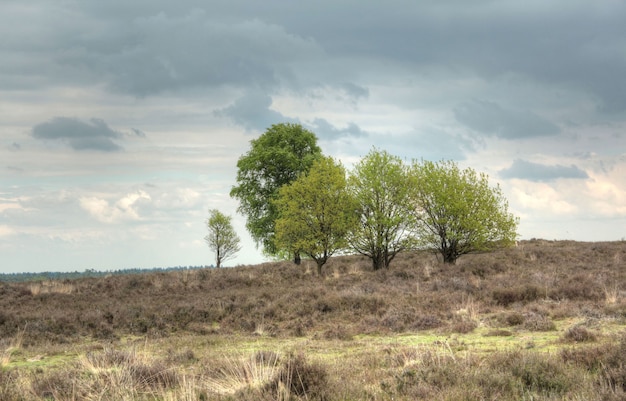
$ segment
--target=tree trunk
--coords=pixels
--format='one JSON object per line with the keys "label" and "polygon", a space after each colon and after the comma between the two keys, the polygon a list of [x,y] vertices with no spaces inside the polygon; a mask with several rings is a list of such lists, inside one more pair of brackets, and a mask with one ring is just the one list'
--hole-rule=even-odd
{"label": "tree trunk", "polygon": [[321,277],[322,275],[322,266],[326,262],[320,259],[320,260],[315,261],[317,262],[317,271],[318,277]]}
{"label": "tree trunk", "polygon": [[447,254],[449,255],[444,255],[444,262],[445,264],[449,264],[453,265],[456,264],[456,257],[453,255],[451,255]]}
{"label": "tree trunk", "polygon": [[441,251],[443,258],[444,263],[453,265],[456,264],[457,255],[454,249],[450,247],[449,247],[441,250]]}
{"label": "tree trunk", "polygon": [[294,264],[299,265],[301,264],[301,257],[299,252],[297,251],[295,251],[294,254]]}
{"label": "tree trunk", "polygon": [[371,257],[373,266],[373,270],[376,271],[382,269],[384,266],[384,260],[383,256],[381,252],[374,252]]}

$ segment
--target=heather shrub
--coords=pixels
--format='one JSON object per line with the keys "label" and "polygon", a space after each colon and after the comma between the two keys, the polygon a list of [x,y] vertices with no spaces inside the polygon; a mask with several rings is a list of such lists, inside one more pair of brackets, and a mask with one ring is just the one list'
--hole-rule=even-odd
{"label": "heather shrub", "polygon": [[472,320],[464,319],[453,322],[450,326],[450,331],[454,333],[465,334],[469,333],[473,331],[478,327],[477,323]]}
{"label": "heather shrub", "polygon": [[560,352],[560,356],[563,362],[567,364],[573,364],[581,367],[592,373],[597,373],[603,366],[608,353],[613,351],[614,346],[610,346],[602,345],[604,346],[590,347],[565,348]]}
{"label": "heather shrub", "polygon": [[576,325],[567,329],[563,337],[564,341],[579,342],[591,342],[596,340],[596,335],[585,327],[581,325]]}
{"label": "heather shrub", "polygon": [[612,392],[624,395],[626,394],[626,334],[623,334],[618,344],[607,352],[606,356],[603,360],[601,376],[601,382],[607,386]]}
{"label": "heather shrub", "polygon": [[550,318],[550,317],[535,313],[528,316],[525,320],[522,326],[525,329],[531,331],[552,331],[557,329],[554,323]]}
{"label": "heather shrub", "polygon": [[494,329],[496,330],[491,330],[486,333],[485,332],[485,336],[491,336],[495,337],[499,336],[502,337],[506,337],[513,336],[513,332],[509,331],[511,330],[498,329]]}
{"label": "heather shrub", "polygon": [[540,298],[541,294],[541,289],[535,285],[528,284],[526,285],[509,288],[495,289],[492,293],[492,297],[497,305],[503,306],[505,307],[517,302],[525,303],[534,301]]}
{"label": "heather shrub", "polygon": [[581,300],[596,301],[602,300],[606,297],[603,288],[587,274],[575,274],[564,281],[558,282],[555,288],[551,289],[549,292],[549,297],[553,299]]}
{"label": "heather shrub", "polygon": [[321,364],[309,362],[303,354],[291,354],[282,363],[279,371],[275,378],[265,387],[278,399],[289,399],[293,396],[300,397],[303,399],[323,401],[328,399],[328,374],[325,368]]}
{"label": "heather shrub", "polygon": [[24,394],[21,394],[19,387],[17,383],[18,379],[18,375],[16,371],[6,371],[0,366],[0,400],[18,400],[23,399]]}
{"label": "heather shrub", "polygon": [[512,312],[510,313],[509,313],[504,316],[504,320],[508,326],[518,326],[523,324],[525,320],[525,319],[524,315],[518,312]]}

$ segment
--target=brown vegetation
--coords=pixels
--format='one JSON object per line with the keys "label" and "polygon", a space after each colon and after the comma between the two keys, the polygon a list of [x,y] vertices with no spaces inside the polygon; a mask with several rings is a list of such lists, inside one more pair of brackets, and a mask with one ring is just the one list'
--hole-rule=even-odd
{"label": "brown vegetation", "polygon": [[[462,257],[455,266],[438,263],[431,253],[400,254],[388,270],[373,271],[368,258],[353,256],[332,258],[322,278],[316,275],[313,261],[297,266],[285,261],[226,269],[209,269],[83,279],[60,283],[0,283],[0,400],[83,400],[148,399],[152,400],[275,399],[375,399],[580,399],[617,400],[626,398],[626,337],[618,328],[626,326],[626,242],[592,243],[535,240],[522,242],[519,247]],[[501,341],[532,336],[536,333],[555,337],[549,352],[538,350],[532,339],[519,341],[520,347],[484,350],[468,346],[464,339],[479,331],[484,339]],[[216,345],[230,338],[235,349],[240,338],[256,338],[304,342],[308,348],[220,351]],[[381,345],[370,339],[399,338],[404,333],[422,333],[443,338],[428,345]],[[194,346],[139,353],[136,340],[166,345],[180,338],[193,338]],[[75,356],[56,363],[26,363],[40,353],[50,360],[62,350]],[[347,363],[313,352],[331,344]],[[604,330],[609,321],[612,329]]]}

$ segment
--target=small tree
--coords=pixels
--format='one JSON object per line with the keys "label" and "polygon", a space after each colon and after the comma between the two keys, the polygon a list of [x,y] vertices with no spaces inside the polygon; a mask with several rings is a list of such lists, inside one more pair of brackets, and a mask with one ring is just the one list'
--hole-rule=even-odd
{"label": "small tree", "polygon": [[[282,123],[273,125],[260,137],[251,141],[251,149],[238,160],[237,185],[232,188],[230,196],[239,200],[240,204],[238,211],[247,217],[246,227],[257,244],[262,244],[265,254],[275,255],[278,251],[274,243],[275,223],[278,215],[273,201],[277,198],[279,189],[294,180],[302,173],[308,171],[315,160],[321,157],[321,150],[318,146],[315,134],[305,129],[299,124]],[[300,257],[297,250],[294,254],[294,262],[299,263]]]}
{"label": "small tree", "polygon": [[241,249],[240,240],[231,223],[231,217],[223,214],[215,209],[209,211],[209,217],[207,220],[207,227],[210,233],[204,238],[210,249],[215,253],[216,267],[220,268],[223,261],[233,258]]}
{"label": "small tree", "polygon": [[368,257],[372,260],[374,270],[388,268],[391,262],[398,253],[411,247],[413,239],[410,230],[413,226],[411,222],[413,216],[410,206],[410,188],[408,184],[408,171],[401,159],[386,152],[374,149],[356,165],[349,179],[350,192],[358,204],[357,212],[359,221],[357,228],[350,237],[350,243],[353,250]]}
{"label": "small tree", "polygon": [[518,219],[508,212],[508,203],[502,194],[499,186],[489,187],[487,174],[478,174],[471,168],[461,170],[453,161],[443,161],[438,163],[424,161],[420,163],[414,163],[412,169],[417,231],[421,240],[425,245],[435,249],[441,254],[445,263],[455,264],[458,257],[465,254],[490,250],[514,244],[517,234]]}
{"label": "small tree", "polygon": [[354,227],[356,222],[355,205],[346,188],[345,169],[328,156],[315,161],[308,173],[302,175],[290,184],[282,187],[279,192],[279,197],[275,203],[280,216],[276,223],[276,246],[290,252],[299,251],[313,259],[317,265],[317,274],[321,275],[323,266],[333,254],[347,247],[347,235]]}

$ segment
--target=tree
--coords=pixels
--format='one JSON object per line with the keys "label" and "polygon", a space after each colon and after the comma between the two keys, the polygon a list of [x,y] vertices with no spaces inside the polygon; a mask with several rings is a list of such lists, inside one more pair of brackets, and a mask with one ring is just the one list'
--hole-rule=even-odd
{"label": "tree", "polygon": [[[274,243],[275,231],[275,222],[278,217],[277,211],[273,201],[277,198],[279,189],[294,180],[302,173],[308,171],[315,160],[321,157],[321,150],[317,144],[317,136],[298,124],[283,123],[273,125],[260,137],[251,141],[251,149],[238,160],[237,185],[233,187],[230,193],[231,197],[238,199],[240,203],[238,211],[247,217],[246,226],[257,245],[261,244],[266,254],[275,255],[278,251]],[[299,264],[300,258],[297,250],[294,254],[294,261]]]}
{"label": "tree", "polygon": [[478,174],[471,168],[461,170],[453,161],[443,161],[438,163],[424,161],[412,165],[413,186],[415,199],[417,232],[424,244],[437,250],[442,256],[445,263],[454,264],[459,256],[475,252],[488,251],[513,244],[517,236],[518,219],[508,212],[508,203],[502,194],[499,186],[489,187],[487,174]]}
{"label": "tree", "polygon": [[398,253],[411,247],[413,238],[410,232],[411,226],[412,213],[409,203],[408,171],[402,160],[386,152],[374,149],[357,164],[349,178],[349,189],[358,205],[357,213],[359,221],[358,226],[350,238],[351,247],[356,252],[371,258],[374,270],[388,268],[391,262]]}
{"label": "tree", "polygon": [[313,259],[317,265],[317,274],[321,275],[323,266],[333,254],[347,247],[347,235],[354,227],[356,223],[355,204],[347,191],[346,175],[343,166],[329,157],[323,157],[314,162],[310,170],[291,183],[282,187],[275,203],[280,216],[276,222],[276,246],[291,252],[299,251]]}
{"label": "tree", "polygon": [[231,217],[223,214],[215,209],[209,211],[209,217],[206,222],[209,234],[204,238],[209,247],[215,254],[217,268],[221,267],[222,262],[233,257],[241,250],[240,239],[231,224]]}

